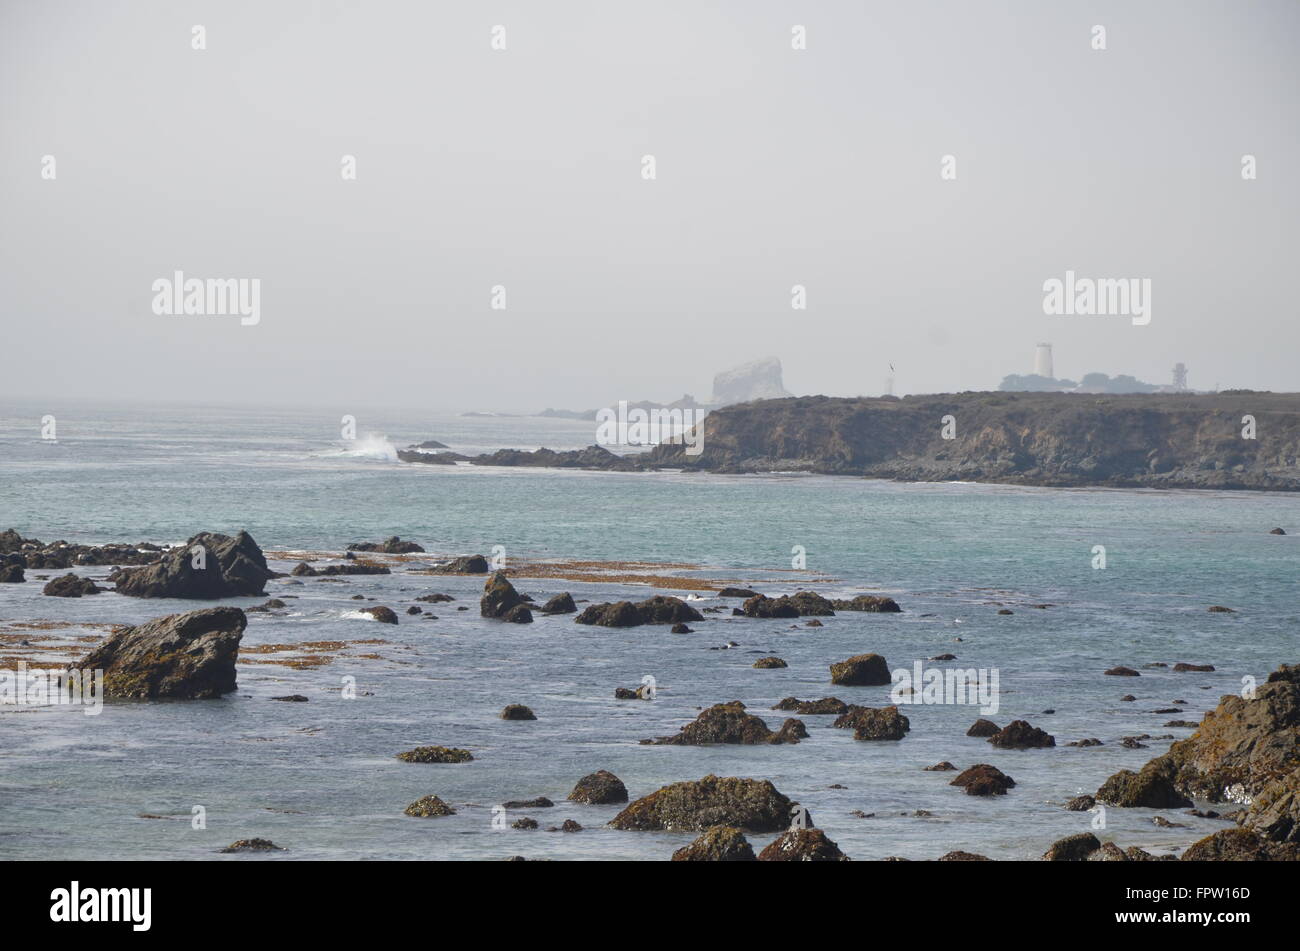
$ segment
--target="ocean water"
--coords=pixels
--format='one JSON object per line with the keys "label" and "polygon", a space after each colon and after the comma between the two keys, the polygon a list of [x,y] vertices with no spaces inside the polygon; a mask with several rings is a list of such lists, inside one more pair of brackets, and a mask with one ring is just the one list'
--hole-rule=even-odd
{"label": "ocean water", "polygon": [[[779,594],[810,586],[830,596],[886,592],[904,607],[903,615],[838,614],[822,627],[710,614],[687,636],[658,626],[613,630],[575,625],[570,614],[516,627],[478,618],[482,579],[412,574],[268,584],[268,596],[297,595],[285,616],[251,614],[243,646],[382,638],[387,644],[349,647],[318,668],[240,664],[238,692],[218,701],[109,704],[93,718],[74,707],[0,711],[0,858],[250,859],[215,852],[235,839],[264,836],[287,848],[265,860],[330,858],[465,859],[668,859],[692,834],[619,832],[604,826],[619,809],[564,802],[577,778],[601,768],[618,774],[634,797],[707,773],[768,778],[854,859],[931,859],[958,848],[1002,859],[1037,858],[1055,838],[1093,829],[1094,816],[1061,807],[1120,768],[1138,768],[1171,742],[1152,738],[1145,750],[1120,747],[1126,734],[1189,735],[1166,720],[1196,720],[1223,695],[1297,657],[1300,501],[1287,494],[1046,489],[965,484],[911,484],[801,475],[632,474],[404,465],[393,448],[433,437],[467,454],[499,448],[577,448],[593,442],[594,423],[542,419],[438,417],[410,411],[357,413],[357,440],[341,440],[339,411],[10,403],[0,408],[0,525],[44,540],[180,542],[196,531],[249,531],[265,550],[342,550],[348,543],[397,535],[422,543],[430,557],[503,549],[509,559],[630,560],[695,564],[701,574]],[[823,717],[803,717],[811,736],[796,746],[652,747],[637,741],[673,733],[709,704],[738,698],[775,728],[787,714],[767,709],[787,695],[884,706],[890,689],[832,687],[827,665],[859,652],[881,652],[895,669],[950,651],[958,666],[999,671],[998,724],[1023,717],[1057,737],[1056,749],[1004,752],[963,734],[981,712],[970,705],[907,705],[912,730],[902,742],[861,743]],[[44,598],[34,570],[25,585],[0,585],[0,629],[35,620],[70,625],[138,622],[199,604],[118,597]],[[1225,824],[1165,811],[1184,828],[1156,828],[1153,810],[1108,809],[1100,837],[1157,851],[1178,850]],[[1018,783],[1006,797],[969,798],[926,765],[994,763]],[[646,585],[523,579],[516,585],[540,601],[561,590],[595,602],[649,596]],[[405,765],[394,754],[431,743],[471,749],[476,760],[462,765]],[[493,828],[493,806],[543,795],[556,806],[510,812],[538,819],[540,831]],[[1103,677],[1108,666],[1185,662],[1215,664],[1214,674],[1143,670],[1140,678]],[[456,816],[417,820],[401,814],[408,802],[432,793],[456,807]],[[402,613],[416,595],[442,591],[456,598],[425,621]],[[400,625],[380,625],[357,613],[357,593],[398,611]],[[654,702],[615,702],[614,687],[637,685],[646,674],[659,685]],[[534,708],[537,722],[502,722],[498,711],[514,701]],[[788,669],[752,670],[755,657],[780,655]],[[542,830],[571,817],[585,827],[574,835]],[[43,415],[56,416],[57,442],[40,438]],[[344,677],[356,678],[356,700],[339,696]],[[207,829],[191,828],[193,807],[204,807]],[[806,551],[806,572],[791,568],[794,547]],[[1064,747],[1087,736],[1102,739],[1100,748]],[[291,692],[309,696],[310,703],[269,702]],[[1093,568],[1097,545],[1106,547],[1106,568]],[[1208,614],[1209,604],[1233,606],[1235,614]],[[1151,711],[1187,701],[1178,715]]]}

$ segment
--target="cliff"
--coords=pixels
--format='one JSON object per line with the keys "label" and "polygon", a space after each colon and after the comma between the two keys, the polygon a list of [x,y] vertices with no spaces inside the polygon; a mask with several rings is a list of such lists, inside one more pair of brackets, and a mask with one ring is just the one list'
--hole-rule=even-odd
{"label": "cliff", "polygon": [[[689,457],[680,446],[660,445],[640,460],[643,465],[728,472],[803,471],[917,481],[967,480],[1041,485],[1300,490],[1300,395],[1232,391],[1213,395],[1177,394],[1088,395],[1063,393],[974,392],[921,396],[841,399],[817,396],[750,402],[717,409],[704,419],[703,453]],[[1257,439],[1242,438],[1243,416],[1254,416]],[[943,417],[953,416],[954,439],[942,439]]]}

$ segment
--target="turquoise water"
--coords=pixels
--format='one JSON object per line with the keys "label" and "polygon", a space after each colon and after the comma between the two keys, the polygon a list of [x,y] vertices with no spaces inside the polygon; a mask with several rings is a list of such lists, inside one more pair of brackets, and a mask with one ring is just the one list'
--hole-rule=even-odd
{"label": "turquoise water", "polygon": [[[391,449],[433,437],[468,454],[503,447],[572,449],[593,443],[594,423],[512,418],[476,419],[326,407],[317,412],[7,403],[0,411],[0,525],[46,540],[178,542],[199,530],[249,530],[265,549],[333,549],[398,533],[444,555],[504,548],[507,557],[685,562],[779,595],[821,577],[825,594],[891,593],[906,610],[898,616],[839,614],[820,629],[712,614],[688,636],[661,628],[591,629],[562,616],[507,630],[476,615],[481,580],[406,574],[268,587],[269,595],[298,594],[287,616],[251,615],[243,645],[382,638],[390,643],[307,670],[240,664],[238,693],[218,702],[111,704],[96,718],[68,708],[22,713],[0,707],[0,855],[9,858],[207,858],[233,839],[264,835],[289,849],[274,858],[665,858],[693,836],[607,830],[614,807],[572,806],[562,800],[579,776],[603,767],[618,774],[634,796],[708,773],[768,777],[854,858],[934,858],[955,847],[1000,858],[1035,858],[1057,837],[1090,829],[1093,815],[1063,811],[1061,802],[1163,751],[1168,739],[1134,751],[1117,745],[1125,734],[1188,734],[1163,722],[1198,718],[1222,695],[1296,657],[1298,537],[1267,535],[1275,525],[1300,534],[1300,501],[1282,494],[1043,489],[961,484],[904,484],[829,477],[632,474],[402,465]],[[946,651],[963,667],[997,668],[1002,691],[997,723],[1023,717],[1065,741],[1098,736],[1103,747],[1001,752],[963,734],[980,712],[965,705],[908,706],[913,731],[900,743],[860,743],[822,717],[805,717],[812,737],[795,747],[640,747],[638,739],[672,733],[708,704],[739,698],[775,727],[785,715],[765,709],[785,695],[884,705],[889,688],[831,688],[827,664],[867,650],[884,654],[894,669]],[[101,596],[77,600],[46,598],[32,582],[0,586],[0,622],[131,623],[196,605]],[[1223,824],[1167,812],[1186,829],[1155,828],[1151,810],[1108,810],[1103,838],[1155,849],[1180,848]],[[923,765],[994,763],[1016,779],[1016,790],[993,801],[965,796]],[[520,812],[548,827],[571,817],[587,828],[577,835],[492,828],[493,804],[546,795],[557,807]],[[593,601],[646,596],[646,587],[533,580],[518,585],[540,600],[563,589]],[[401,764],[393,754],[423,743],[470,748],[476,761],[451,767]],[[1113,664],[1214,663],[1212,675],[1146,669],[1138,680],[1101,676]],[[454,817],[412,820],[401,809],[425,794],[437,794],[460,810]],[[438,590],[456,597],[427,622],[402,614],[412,597]],[[402,623],[381,626],[356,614],[355,593],[395,608]],[[614,686],[634,686],[648,673],[661,688],[654,703],[613,701]],[[495,716],[510,701],[531,705],[539,721],[508,724]],[[790,662],[785,670],[752,670],[754,658],[773,652]],[[356,413],[358,441],[340,440],[340,416]],[[40,439],[43,415],[56,416],[58,443]],[[792,571],[792,547],[806,549],[807,573]],[[342,677],[356,677],[358,699],[339,697]],[[269,696],[309,695],[309,704],[269,703]],[[207,829],[191,829],[193,806],[206,808]],[[1093,569],[1095,545],[1106,546],[1107,568]],[[1230,605],[1238,614],[1207,614],[1209,604]],[[1185,713],[1153,714],[1185,699]]]}

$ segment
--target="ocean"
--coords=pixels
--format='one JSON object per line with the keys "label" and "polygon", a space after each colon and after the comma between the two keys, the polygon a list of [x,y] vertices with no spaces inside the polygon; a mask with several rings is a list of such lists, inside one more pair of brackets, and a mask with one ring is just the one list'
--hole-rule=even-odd
{"label": "ocean", "polygon": [[[281,572],[296,564],[292,550],[340,552],[347,544],[399,535],[429,550],[404,568],[475,552],[521,562],[664,563],[663,573],[743,583],[772,596],[808,587],[834,598],[869,592],[896,598],[903,614],[840,613],[815,629],[793,620],[730,617],[735,601],[634,583],[611,565],[609,580],[518,579],[515,585],[541,602],[561,590],[591,601],[636,600],[660,591],[727,608],[677,636],[661,625],[616,630],[575,624],[570,614],[514,626],[478,617],[483,577],[412,574],[269,582],[267,597],[296,596],[284,614],[251,614],[242,645],[253,662],[280,656],[259,646],[357,640],[316,665],[240,663],[238,692],[218,701],[108,703],[97,717],[73,707],[0,708],[0,857],[7,859],[249,859],[216,852],[236,839],[266,837],[286,849],[258,859],[666,859],[694,835],[607,829],[618,808],[565,802],[578,778],[602,768],[621,777],[633,798],[707,774],[768,778],[854,859],[933,859],[955,848],[1003,859],[1038,858],[1054,840],[1080,831],[1157,852],[1176,851],[1226,824],[1165,810],[1177,828],[1154,826],[1155,810],[1108,808],[1103,816],[1062,807],[1121,768],[1136,769],[1191,731],[1165,722],[1198,719],[1223,696],[1297,658],[1300,499],[1273,493],[1063,489],[948,483],[900,483],[798,474],[738,476],[400,464],[394,450],[431,438],[467,455],[502,448],[578,449],[594,442],[595,423],[535,418],[434,416],[417,412],[15,402],[0,406],[0,525],[46,541],[179,543],[198,531],[249,531]],[[955,666],[999,672],[998,725],[1022,717],[1056,736],[1057,748],[1009,752],[964,734],[982,712],[965,704],[906,704],[912,731],[900,742],[859,742],[824,716],[802,717],[811,736],[796,746],[642,746],[638,740],[672,734],[710,704],[739,699],[776,729],[788,714],[769,709],[784,696],[885,706],[889,687],[832,687],[828,664],[864,652],[881,653],[895,670],[949,652]],[[82,638],[90,646],[103,629],[205,605],[101,595],[76,599],[44,597],[37,576],[63,573],[29,569],[27,584],[0,584],[0,632]],[[926,767],[944,759],[959,767],[991,762],[1017,781],[1006,797],[972,798]],[[475,761],[456,765],[403,764],[394,754],[423,744],[469,748]],[[554,807],[509,811],[541,823],[538,831],[495,828],[494,805],[544,795]],[[457,815],[421,820],[403,815],[406,804],[432,793],[457,808]],[[650,675],[659,688],[653,701],[615,701],[613,691]],[[398,611],[398,626],[379,624],[358,613],[357,594]],[[449,593],[429,621],[403,613],[417,595]],[[499,720],[506,703],[530,705],[536,722]],[[1214,673],[1173,673],[1175,662],[1215,665]],[[341,440],[342,415],[355,412],[357,439]],[[786,669],[753,670],[754,659],[777,654]],[[1102,676],[1119,664],[1141,669],[1140,679]],[[568,818],[585,827],[574,834],[544,831]],[[56,440],[42,439],[43,416],[54,416]],[[1122,748],[1122,737],[1144,734],[1145,749]],[[1095,736],[1103,745],[1077,749],[1065,743]],[[284,694],[307,695],[309,703],[269,702]],[[341,697],[344,679],[354,678],[356,699]],[[750,836],[756,849],[775,836]]]}

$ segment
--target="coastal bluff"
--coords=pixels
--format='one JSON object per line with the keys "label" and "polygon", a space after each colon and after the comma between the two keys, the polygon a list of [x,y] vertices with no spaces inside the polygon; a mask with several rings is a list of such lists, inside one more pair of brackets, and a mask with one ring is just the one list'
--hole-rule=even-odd
{"label": "coastal bluff", "polygon": [[1062,487],[1095,486],[1169,488],[1300,490],[1300,393],[1229,391],[1216,394],[1134,394],[1114,395],[990,392],[868,398],[801,397],[750,402],[717,409],[703,420],[703,451],[693,457],[676,445],[660,445],[637,460],[646,468],[681,468],[723,473],[799,471],[913,481],[977,481]]}

